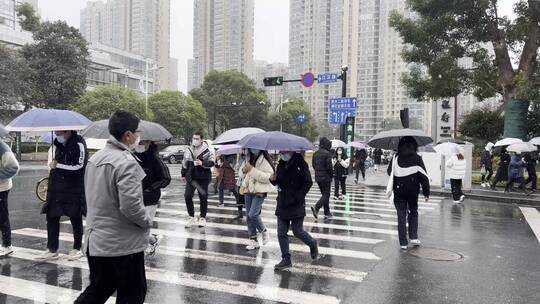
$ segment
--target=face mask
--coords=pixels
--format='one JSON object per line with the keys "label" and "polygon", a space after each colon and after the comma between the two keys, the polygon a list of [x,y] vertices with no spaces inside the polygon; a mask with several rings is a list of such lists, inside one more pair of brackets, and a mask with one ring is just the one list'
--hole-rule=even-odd
{"label": "face mask", "polygon": [[281,157],[282,160],[286,162],[290,161],[291,157],[292,159],[292,154],[282,154]]}
{"label": "face mask", "polygon": [[135,142],[129,145],[128,148],[133,151],[137,146],[139,146],[141,140],[140,136],[136,136],[136,138]]}
{"label": "face mask", "polygon": [[259,155],[259,153],[262,151],[258,149],[254,149],[250,148],[250,152],[254,155],[256,156]]}
{"label": "face mask", "polygon": [[65,137],[63,135],[59,135],[56,137],[57,141],[61,144],[64,144],[65,142]]}
{"label": "face mask", "polygon": [[147,151],[148,149],[146,145],[138,145],[134,148],[135,152],[139,153],[143,153]]}
{"label": "face mask", "polygon": [[192,141],[192,145],[196,147],[200,146],[201,144],[201,140],[199,139],[193,139]]}

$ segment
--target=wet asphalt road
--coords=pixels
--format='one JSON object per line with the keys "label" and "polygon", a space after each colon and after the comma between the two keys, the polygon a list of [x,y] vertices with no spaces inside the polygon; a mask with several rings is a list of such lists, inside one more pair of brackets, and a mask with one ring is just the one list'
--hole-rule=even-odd
{"label": "wet asphalt road", "polygon": [[[219,209],[216,196],[210,198],[208,224],[205,229],[194,228],[186,230],[183,225],[186,215],[183,199],[183,187],[177,178],[165,192],[153,227],[163,237],[157,255],[147,260],[148,295],[146,303],[419,303],[540,303],[540,244],[518,207],[479,201],[466,201],[463,206],[452,205],[451,200],[434,197],[428,204],[421,204],[419,234],[424,246],[451,250],[464,255],[460,261],[437,261],[421,258],[399,251],[394,209],[385,201],[382,191],[368,188],[351,188],[347,200],[333,204],[335,219],[317,221],[308,213],[305,227],[319,242],[322,254],[320,260],[310,261],[308,248],[293,238],[291,248],[295,267],[286,272],[275,272],[272,267],[281,258],[274,231],[276,227],[272,197],[267,199],[262,216],[271,234],[271,242],[254,253],[245,251],[246,236],[245,221],[234,221],[235,207],[231,205]],[[15,181],[15,187],[10,194],[10,207],[15,255],[0,260],[0,303],[70,303],[88,283],[88,272],[85,260],[69,263],[65,257],[53,263],[39,263],[32,259],[46,247],[45,219],[39,212],[40,206],[34,193],[35,182],[46,174],[46,170],[24,170]],[[63,223],[60,252],[67,253],[72,245],[71,226]],[[308,205],[319,199],[314,187],[308,197]],[[178,167],[171,167],[172,175],[178,175]]]}

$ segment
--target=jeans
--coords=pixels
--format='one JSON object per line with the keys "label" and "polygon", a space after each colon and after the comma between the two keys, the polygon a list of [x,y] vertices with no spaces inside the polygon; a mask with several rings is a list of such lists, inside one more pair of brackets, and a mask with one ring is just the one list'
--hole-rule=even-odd
{"label": "jeans", "polygon": [[481,181],[482,183],[487,182],[489,182],[493,174],[493,169],[491,168],[486,168],[487,177],[486,178],[486,174],[482,174],[481,177]]}
{"label": "jeans", "polygon": [[9,217],[8,204],[8,198],[9,190],[7,191],[0,192],[0,229],[2,236],[2,246],[6,247],[11,246],[11,230]]}
{"label": "jeans", "polygon": [[294,236],[296,237],[311,248],[316,245],[316,241],[310,236],[310,234],[303,229],[303,225],[304,217],[296,218],[290,220],[286,220],[278,217],[277,220],[278,228],[277,226],[278,235],[278,239],[282,255],[282,259],[286,260],[290,260],[291,256],[289,252],[289,239],[288,234],[289,228],[291,225]]}
{"label": "jeans", "polygon": [[[198,183],[204,191],[206,193],[198,193],[200,202],[200,217],[205,218],[207,213],[208,201],[208,187],[211,180],[194,180],[194,182]],[[184,196],[186,205],[189,217],[194,217],[194,209],[193,198],[196,188],[189,182],[187,181]]]}
{"label": "jeans", "polygon": [[[47,248],[52,252],[56,252],[59,246],[60,224],[61,217],[53,217],[51,218],[47,217],[47,236],[48,234],[47,243]],[[73,233],[74,240],[73,249],[80,250],[82,246],[83,230],[83,224],[82,217],[76,218],[69,217],[72,225]]]}
{"label": "jeans", "polygon": [[462,180],[460,179],[450,179],[452,194],[454,202],[455,201],[459,201],[461,196],[464,195],[462,191]]}
{"label": "jeans", "polygon": [[245,194],[245,201],[247,221],[248,230],[248,234],[250,238],[255,239],[257,236],[257,232],[262,232],[266,230],[264,225],[260,216],[262,208],[263,203],[265,198],[257,196],[254,194]]}
{"label": "jeans", "polygon": [[105,303],[110,296],[116,291],[116,304],[131,304],[144,303],[147,287],[145,274],[144,255],[143,251],[131,255],[116,257],[92,257],[88,252],[88,261],[90,272],[90,284],[78,298],[74,303],[79,304],[90,303],[95,304],[100,303]]}
{"label": "jeans", "polygon": [[358,164],[355,169],[356,176],[356,180],[360,179],[359,178],[359,174],[361,171],[362,177],[364,180],[365,178],[365,164],[366,163],[362,162]]}
{"label": "jeans", "polygon": [[334,180],[335,185],[334,194],[337,197],[340,195],[339,188],[341,184],[341,193],[342,195],[346,195],[346,178],[339,178],[335,177]]}
{"label": "jeans", "polygon": [[[240,194],[236,188],[234,188],[229,191],[232,192],[235,198],[237,205],[238,211],[241,212],[242,210],[242,206],[243,202],[241,202]],[[218,199],[220,204],[222,204],[224,203],[224,199],[225,191],[224,189],[219,189],[219,194]]]}
{"label": "jeans", "polygon": [[526,181],[525,180],[525,184],[531,183],[531,188],[532,190],[536,190],[537,188],[537,176],[536,169],[533,167],[527,167],[528,177]]}
{"label": "jeans", "polygon": [[397,195],[394,199],[394,204],[397,212],[398,220],[398,231],[400,246],[408,246],[407,231],[407,222],[408,224],[408,234],[410,239],[417,239],[418,237],[417,233],[418,227],[418,196],[404,197],[397,197]]}
{"label": "jeans", "polygon": [[317,182],[319,188],[322,196],[321,197],[317,203],[316,202],[315,208],[317,211],[322,207],[324,207],[324,214],[329,216],[330,212],[330,208],[329,204],[330,200],[331,185],[331,181],[325,182],[327,181],[323,182]]}

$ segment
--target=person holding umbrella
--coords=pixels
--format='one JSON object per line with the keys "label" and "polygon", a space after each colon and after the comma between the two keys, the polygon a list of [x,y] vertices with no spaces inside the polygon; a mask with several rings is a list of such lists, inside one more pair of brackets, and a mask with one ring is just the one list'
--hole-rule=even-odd
{"label": "person holding umbrella", "polygon": [[527,180],[525,181],[525,185],[526,185],[531,182],[531,192],[536,192],[537,186],[537,179],[536,164],[538,160],[538,153],[537,151],[533,151],[525,154],[524,158],[525,162],[525,166],[527,170],[528,176]]}
{"label": "person holding umbrella", "polygon": [[365,181],[365,162],[367,158],[367,153],[365,149],[357,149],[356,148],[354,156],[355,170],[356,177],[354,182],[358,184],[359,180],[359,174],[361,171],[363,180]]}
{"label": "person holding umbrella", "polygon": [[453,201],[456,205],[464,201],[465,196],[462,190],[462,182],[465,177],[466,171],[466,162],[464,157],[459,149],[457,145],[453,149],[452,154],[445,164],[448,169],[448,175],[450,179],[451,187],[453,197]]}
{"label": "person holding umbrella", "polygon": [[[337,147],[332,163],[334,167],[335,176],[334,178],[335,182],[334,197],[336,200],[338,199],[342,200],[346,194],[346,181],[348,174],[348,168],[350,164],[350,160],[347,157],[346,150],[342,147]],[[339,189],[341,184],[341,195]]]}
{"label": "person holding umbrella", "polygon": [[491,186],[491,190],[495,190],[497,183],[508,180],[508,171],[511,158],[505,147],[504,147],[502,148],[501,149],[499,166],[496,173],[495,178]]}
{"label": "person holding umbrella", "polygon": [[[153,222],[161,196],[161,189],[166,187],[170,184],[171,178],[169,170],[160,158],[158,154],[158,146],[153,141],[147,140],[142,140],[139,145],[134,148],[135,155],[139,163],[146,175],[142,181],[143,187],[143,202]],[[158,234],[151,234],[149,238],[149,245],[145,251],[145,255],[152,256],[155,254],[160,239]]]}
{"label": "person holding umbrella", "polygon": [[[224,196],[226,190],[232,192],[238,204],[239,201],[239,194],[236,188],[236,184],[235,171],[230,162],[228,156],[223,155],[219,157],[217,171],[217,175],[219,194],[219,206],[222,207],[224,206]],[[239,211],[241,213],[241,206]]]}
{"label": "person holding umbrella", "polygon": [[9,193],[13,185],[12,179],[19,171],[19,164],[15,156],[7,144],[0,140],[0,229],[2,236],[2,243],[0,249],[0,257],[9,255],[13,253],[13,249],[11,245],[11,230],[8,207],[8,199]]}
{"label": "person holding umbrella", "polygon": [[522,191],[525,192],[525,188],[524,169],[525,165],[519,152],[515,152],[511,157],[511,160],[508,167],[508,180],[505,189],[505,193],[509,193],[509,192],[513,191],[513,184],[518,183]]}
{"label": "person holding umbrella", "polygon": [[310,248],[311,258],[315,260],[318,256],[318,246],[316,241],[303,228],[303,222],[306,214],[305,209],[305,198],[313,183],[308,166],[301,154],[293,152],[281,151],[281,158],[277,166],[276,173],[269,178],[272,184],[277,186],[278,190],[277,202],[275,214],[277,218],[278,239],[282,255],[282,260],[274,266],[276,270],[281,270],[292,267],[291,256],[289,252],[289,239],[288,232],[290,227],[292,227],[293,234]]}
{"label": "person holding umbrella", "polygon": [[378,148],[377,148],[373,151],[374,161],[374,165],[375,163],[374,170],[377,171],[378,171],[378,168],[381,164],[383,152],[382,149]]}
{"label": "person holding umbrella", "polygon": [[55,131],[56,137],[54,140],[52,149],[53,153],[51,162],[49,164],[50,170],[47,194],[47,201],[42,210],[46,215],[47,221],[47,250],[40,256],[36,259],[43,261],[57,259],[59,256],[57,252],[59,247],[60,225],[60,220],[61,216],[65,216],[69,217],[72,225],[74,241],[73,248],[68,257],[69,260],[77,260],[85,255],[81,252],[83,233],[83,224],[82,217],[86,215],[86,205],[84,189],[84,176],[88,158],[85,140],[75,131],[66,130],[68,131]]}
{"label": "person holding umbrella", "polygon": [[481,164],[482,168],[481,181],[481,186],[485,188],[486,187],[490,187],[490,180],[492,176],[493,172],[492,160],[493,156],[492,155],[492,151],[494,144],[490,142],[489,141],[486,145],[484,150],[481,155]]}

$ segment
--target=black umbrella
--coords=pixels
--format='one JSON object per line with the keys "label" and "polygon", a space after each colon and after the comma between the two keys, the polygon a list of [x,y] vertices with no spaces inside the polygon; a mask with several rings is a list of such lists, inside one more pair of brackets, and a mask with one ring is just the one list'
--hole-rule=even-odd
{"label": "black umbrella", "polygon": [[[172,134],[162,126],[156,123],[147,121],[141,120],[138,128],[142,131],[141,140],[159,141],[163,141],[168,140],[172,138]],[[108,128],[109,120],[101,120],[93,123],[81,132],[81,136],[87,138],[104,139],[108,139],[110,135]]]}
{"label": "black umbrella", "polygon": [[407,128],[403,129],[397,129],[385,131],[379,133],[371,138],[367,143],[370,147],[383,149],[388,150],[397,150],[400,139],[407,136],[413,137],[416,141],[419,146],[424,146],[433,142],[433,139],[420,130],[410,129]]}

